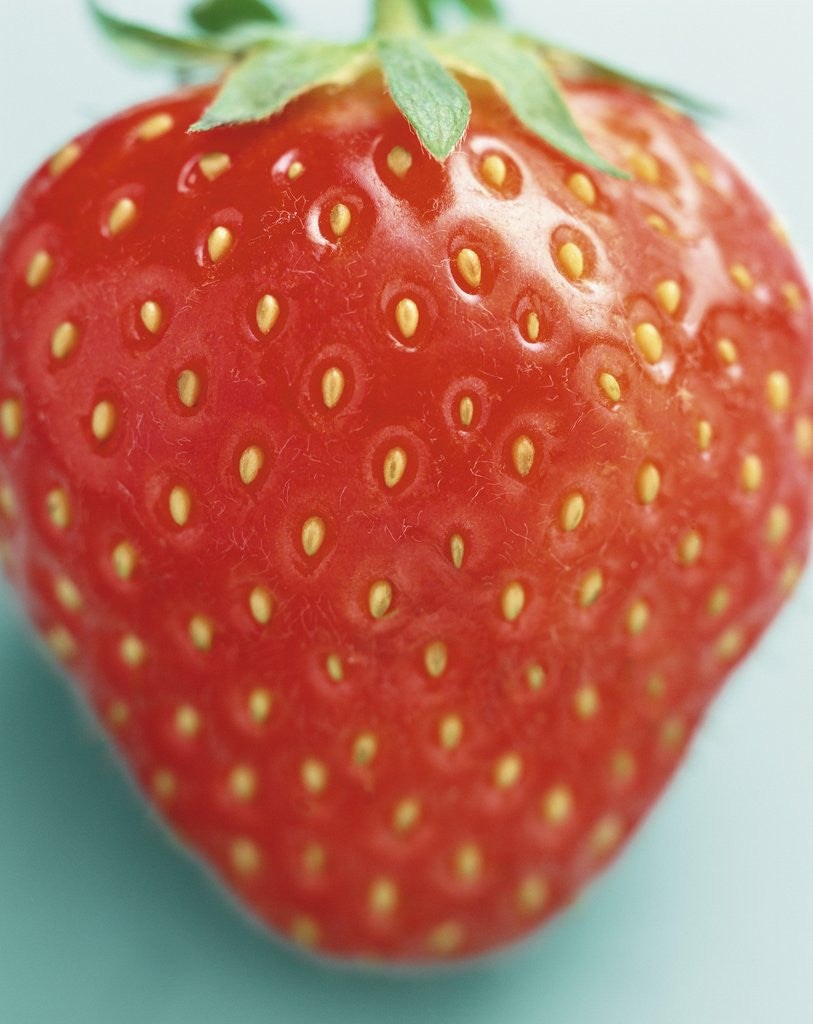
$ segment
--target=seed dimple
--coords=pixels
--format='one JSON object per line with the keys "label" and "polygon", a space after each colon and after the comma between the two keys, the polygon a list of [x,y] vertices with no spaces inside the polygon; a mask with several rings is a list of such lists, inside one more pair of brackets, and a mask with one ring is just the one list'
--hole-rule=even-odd
{"label": "seed dimple", "polygon": [[187,488],[180,485],[175,485],[170,491],[168,503],[171,517],[177,526],[182,527],[186,525],[189,519],[191,511],[191,496]]}
{"label": "seed dimple", "polygon": [[710,595],[707,602],[707,611],[709,615],[717,617],[723,614],[729,606],[731,598],[731,593],[729,588],[724,585],[717,585]]}
{"label": "seed dimple", "polygon": [[715,646],[715,653],[718,659],[722,661],[729,661],[734,659],[741,653],[745,643],[745,638],[743,632],[739,627],[733,626],[726,630],[719,638]]}
{"label": "seed dimple", "polygon": [[355,764],[360,767],[364,767],[371,764],[377,753],[378,749],[378,739],[372,732],[365,732],[358,735],[353,743],[352,754],[352,759]]}
{"label": "seed dimple", "polygon": [[474,402],[470,396],[466,395],[460,399],[459,408],[459,416],[461,424],[465,427],[471,426],[474,416]]}
{"label": "seed dimple", "polygon": [[486,183],[497,189],[501,189],[505,183],[507,175],[507,166],[503,158],[497,154],[490,154],[483,159],[480,169],[482,176]]}
{"label": "seed dimple", "polygon": [[374,914],[385,916],[393,913],[398,905],[399,897],[398,887],[392,879],[386,878],[378,878],[371,884],[368,894],[368,902],[370,909]]}
{"label": "seed dimple", "polygon": [[60,360],[67,358],[74,349],[78,341],[79,335],[78,330],[74,324],[66,321],[58,325],[54,331],[51,338],[51,351],[52,355],[55,359]]}
{"label": "seed dimple", "polygon": [[221,225],[214,228],[208,237],[207,244],[207,248],[209,256],[213,263],[217,263],[221,261],[228,255],[232,248],[234,243],[234,238],[232,232],[226,227]]}
{"label": "seed dimple", "polygon": [[789,407],[791,399],[791,386],[789,376],[782,371],[774,370],[768,376],[766,382],[766,392],[768,403],[773,410],[779,412],[786,411]]}
{"label": "seed dimple", "polygon": [[572,242],[567,242],[559,249],[558,254],[559,264],[566,276],[572,280],[577,280],[581,279],[584,273],[585,264],[583,252],[579,246]]}
{"label": "seed dimple", "polygon": [[761,459],[757,454],[750,453],[744,457],[741,465],[740,480],[742,489],[748,493],[753,493],[757,491],[761,488],[763,480],[763,464]]}
{"label": "seed dimple", "polygon": [[248,877],[258,874],[262,865],[262,857],[259,847],[251,840],[247,838],[238,838],[231,843],[229,857],[232,868],[239,875]]}
{"label": "seed dimple", "polygon": [[405,178],[411,168],[413,161],[411,153],[403,147],[399,145],[392,148],[389,152],[386,159],[387,165],[392,173],[397,177],[401,179]]}
{"label": "seed dimple", "polygon": [[578,689],[574,694],[573,699],[573,707],[575,712],[578,717],[586,720],[592,718],[598,713],[600,705],[600,699],[598,691],[593,685],[585,684]]}
{"label": "seed dimple", "polygon": [[427,947],[432,953],[442,956],[447,956],[455,952],[463,943],[465,936],[464,927],[457,921],[446,921],[432,929],[427,939]]}
{"label": "seed dimple", "polygon": [[46,510],[52,524],[59,529],[66,529],[70,523],[71,519],[71,508],[69,499],[67,493],[61,488],[53,488],[46,496]]}
{"label": "seed dimple", "polygon": [[388,580],[382,579],[374,582],[369,589],[368,598],[368,605],[371,616],[376,619],[382,619],[387,613],[391,605],[393,595],[391,583]]}
{"label": "seed dimple", "polygon": [[705,420],[701,420],[697,422],[696,433],[696,437],[698,448],[702,451],[706,451],[710,447],[713,437],[713,429],[709,421]]}
{"label": "seed dimple", "polygon": [[621,397],[621,387],[616,377],[608,372],[603,372],[599,375],[598,382],[599,386],[609,400],[614,404],[620,401]]}
{"label": "seed dimple", "polygon": [[439,678],[445,671],[447,666],[448,654],[446,645],[441,641],[434,641],[426,646],[424,653],[424,663],[426,670],[430,677],[435,678]]}
{"label": "seed dimple", "polygon": [[396,322],[402,337],[406,340],[412,339],[417,331],[420,317],[419,308],[413,299],[406,297],[400,300],[397,305],[395,311]]}
{"label": "seed dimple", "polygon": [[535,454],[535,447],[532,440],[526,435],[520,435],[513,441],[512,448],[512,458],[514,466],[518,474],[522,477],[527,477],[531,471],[534,462]]}
{"label": "seed dimple", "polygon": [[316,516],[311,516],[303,523],[301,531],[301,542],[304,553],[309,557],[315,556],[321,548],[325,538],[325,524],[323,518]]}
{"label": "seed dimple", "polygon": [[3,400],[0,406],[0,429],[7,440],[17,440],[20,436],[22,429],[23,417],[22,406],[19,398],[8,398]]}
{"label": "seed dimple", "polygon": [[799,312],[803,309],[804,301],[802,292],[798,284],[792,281],[787,281],[781,287],[781,291],[786,301],[789,308],[792,312]]}
{"label": "seed dimple", "polygon": [[647,363],[655,365],[663,356],[663,339],[657,327],[651,323],[645,322],[637,325],[634,332],[634,339],[639,352]]}
{"label": "seed dimple", "polygon": [[174,726],[179,735],[187,739],[191,739],[200,731],[201,721],[200,713],[192,705],[184,704],[177,708],[174,718]]}
{"label": "seed dimple", "polygon": [[304,174],[305,170],[304,164],[298,160],[293,160],[287,169],[287,178],[292,181],[296,180]]}
{"label": "seed dimple", "polygon": [[173,118],[168,112],[161,112],[151,116],[141,123],[137,132],[139,138],[144,141],[151,141],[165,135],[173,129],[175,123]]}
{"label": "seed dimple", "polygon": [[110,400],[103,400],[96,404],[93,410],[91,420],[91,430],[97,441],[103,442],[109,439],[115,428],[117,420],[117,413],[115,405]]}
{"label": "seed dimple", "polygon": [[560,512],[560,523],[563,530],[567,532],[571,532],[578,528],[583,518],[586,506],[584,496],[579,492],[574,492],[566,497],[563,502]]}
{"label": "seed dimple", "polygon": [[308,758],[301,764],[300,775],[301,780],[305,789],[312,794],[317,795],[321,794],[325,790],[328,780],[328,772],[324,763],[315,758]]}
{"label": "seed dimple", "polygon": [[732,340],[728,338],[719,338],[716,344],[717,351],[723,363],[729,366],[735,365],[738,360],[738,352],[736,347]]}
{"label": "seed dimple", "polygon": [[146,649],[142,640],[134,634],[128,633],[121,638],[119,646],[119,652],[122,662],[130,668],[135,668],[140,666],[144,661],[146,657]]}
{"label": "seed dimple", "polygon": [[540,912],[548,900],[551,885],[543,877],[532,875],[522,880],[516,891],[516,901],[517,909],[523,914],[532,915]]}
{"label": "seed dimple", "polygon": [[573,807],[573,797],[569,788],[563,785],[557,785],[547,792],[542,801],[541,810],[542,815],[547,822],[552,825],[559,825],[563,823],[570,817]]}
{"label": "seed dimple", "polygon": [[735,263],[729,269],[730,276],[733,282],[743,291],[748,292],[754,288],[754,281],[752,276],[747,267],[740,263]]}
{"label": "seed dimple", "polygon": [[791,528],[791,514],[787,506],[781,505],[773,505],[769,512],[766,528],[766,536],[769,544],[773,546],[779,546],[786,540]]}
{"label": "seed dimple", "polygon": [[54,582],[54,594],[58,602],[67,610],[73,612],[79,611],[83,606],[83,600],[80,592],[72,580],[65,576],[58,576]]}
{"label": "seed dimple", "polygon": [[33,289],[41,287],[48,279],[53,269],[54,264],[53,257],[46,250],[38,250],[32,257],[26,269],[25,279],[28,286]]}
{"label": "seed dimple", "polygon": [[248,802],[253,798],[257,790],[258,782],[256,774],[250,766],[241,764],[234,767],[229,774],[229,788],[234,798],[241,802]]}
{"label": "seed dimple", "polygon": [[111,235],[116,236],[123,232],[133,224],[138,214],[138,209],[134,200],[128,197],[123,197],[115,203],[108,217],[108,228]]}
{"label": "seed dimple", "polygon": [[275,296],[268,294],[264,294],[259,300],[256,309],[256,320],[258,328],[263,335],[268,335],[277,323],[280,312],[280,308],[279,303]]}
{"label": "seed dimple", "polygon": [[327,674],[332,681],[337,682],[341,682],[344,678],[344,670],[341,658],[338,654],[332,653],[326,657],[325,666]]}
{"label": "seed dimple", "polygon": [[194,648],[199,651],[205,653],[210,651],[212,646],[214,634],[214,628],[212,622],[206,617],[200,614],[196,614],[189,620],[188,627],[188,634],[191,642]]}
{"label": "seed dimple", "polygon": [[443,717],[439,723],[438,732],[438,736],[441,747],[445,750],[449,751],[458,747],[462,739],[463,731],[463,723],[459,716],[455,714],[450,714]]}
{"label": "seed dimple", "polygon": [[690,566],[696,563],[702,554],[703,542],[702,537],[697,530],[689,530],[681,538],[678,545],[678,559],[681,564],[685,566]]}
{"label": "seed dimple", "polygon": [[81,148],[77,143],[71,142],[58,151],[52,158],[49,164],[49,171],[54,178],[59,177],[73,165],[81,155]]}
{"label": "seed dimple", "polygon": [[651,154],[644,151],[637,151],[630,156],[629,165],[636,178],[648,184],[657,184],[660,179],[660,171],[657,159]]}
{"label": "seed dimple", "polygon": [[579,589],[579,604],[584,608],[590,607],[597,599],[600,595],[602,591],[604,583],[603,574],[600,569],[594,569],[587,573],[582,580]]}
{"label": "seed dimple", "polygon": [[538,314],[534,311],[532,311],[527,314],[526,321],[526,331],[528,338],[531,342],[535,342],[538,340],[540,333],[540,322]]}
{"label": "seed dimple", "polygon": [[813,419],[807,416],[801,416],[796,419],[794,430],[794,434],[796,447],[800,456],[804,458],[810,457],[813,453]]}
{"label": "seed dimple", "polygon": [[169,801],[177,794],[177,779],[175,775],[167,769],[159,769],[153,775],[151,782],[152,790],[156,798],[163,801]]}
{"label": "seed dimple", "polygon": [[681,288],[678,282],[669,278],[658,283],[655,290],[657,298],[662,308],[670,315],[674,314],[680,305],[682,295]]}
{"label": "seed dimple", "polygon": [[340,368],[334,366],[329,368],[324,372],[321,383],[321,390],[323,402],[327,409],[332,409],[336,407],[340,401],[345,387],[345,377]]}
{"label": "seed dimple", "polygon": [[68,661],[74,658],[78,652],[78,646],[76,640],[66,627],[59,625],[50,630],[46,637],[46,643],[55,657],[62,661]]}
{"label": "seed dimple", "polygon": [[406,470],[407,464],[407,456],[405,451],[400,447],[394,447],[388,451],[384,459],[383,472],[384,481],[386,486],[391,489],[398,485],[402,479]]}
{"label": "seed dimple", "polygon": [[517,620],[523,611],[526,603],[526,594],[523,585],[517,581],[513,581],[506,585],[501,594],[501,609],[504,619],[508,622],[513,622]]}
{"label": "seed dimple", "polygon": [[650,615],[650,610],[648,604],[642,599],[638,599],[629,608],[626,619],[626,626],[628,633],[632,636],[638,636],[643,633],[649,623]]}
{"label": "seed dimple", "polygon": [[250,445],[242,452],[239,463],[239,474],[243,483],[248,486],[255,482],[263,466],[265,460],[263,451],[258,445]]}
{"label": "seed dimple", "polygon": [[194,408],[198,403],[201,390],[201,384],[200,379],[197,373],[190,369],[184,369],[177,378],[177,392],[179,399],[184,406],[188,408]]}
{"label": "seed dimple", "polygon": [[646,505],[652,504],[656,499],[660,491],[661,483],[661,477],[658,469],[652,462],[646,462],[640,468],[637,475],[636,486],[637,495],[640,503]]}
{"label": "seed dimple", "polygon": [[271,692],[263,688],[258,688],[253,690],[249,695],[248,702],[248,709],[249,715],[253,722],[258,725],[264,724],[268,719],[273,709],[273,696]]}
{"label": "seed dimple", "polygon": [[231,159],[226,153],[220,152],[214,152],[203,155],[198,162],[199,169],[210,182],[214,180],[230,169],[231,165]]}
{"label": "seed dimple", "polygon": [[475,881],[481,876],[483,868],[483,854],[479,847],[471,842],[459,847],[455,857],[455,867],[457,875],[462,881],[470,883]]}
{"label": "seed dimple", "polygon": [[493,779],[496,786],[501,789],[509,789],[518,783],[522,774],[523,764],[521,756],[515,752],[509,752],[498,759],[494,766]]}
{"label": "seed dimple", "polygon": [[343,203],[337,203],[331,209],[329,218],[331,230],[336,237],[340,238],[345,235],[350,226],[352,217],[350,209]]}
{"label": "seed dimple", "polygon": [[416,825],[420,818],[422,811],[422,807],[420,801],[413,797],[406,797],[399,801],[395,806],[392,818],[392,826],[395,831],[403,834],[408,832]]}
{"label": "seed dimple", "polygon": [[479,255],[473,250],[469,248],[463,248],[458,253],[456,259],[457,268],[461,276],[467,285],[472,288],[479,288],[482,281],[482,265]]}
{"label": "seed dimple", "polygon": [[596,201],[596,191],[592,181],[588,176],[581,172],[576,172],[569,177],[568,182],[568,187],[573,194],[588,206],[593,206]]}
{"label": "seed dimple", "polygon": [[160,330],[163,322],[163,312],[159,304],[151,299],[143,303],[140,309],[140,318],[143,325],[150,333],[155,334]]}
{"label": "seed dimple", "polygon": [[261,625],[266,625],[270,622],[273,612],[273,599],[269,590],[265,587],[261,585],[257,585],[251,591],[249,595],[249,609],[252,616],[257,623]]}
{"label": "seed dimple", "polygon": [[465,544],[464,539],[461,534],[455,533],[450,539],[450,550],[452,562],[456,569],[460,569],[463,563],[465,552]]}
{"label": "seed dimple", "polygon": [[525,678],[528,687],[532,692],[537,693],[541,691],[545,684],[546,678],[546,674],[544,668],[538,664],[532,664],[526,669]]}
{"label": "seed dimple", "polygon": [[114,548],[111,554],[111,560],[114,572],[120,579],[125,580],[129,579],[135,570],[138,560],[138,556],[135,547],[129,542],[125,540],[118,543]]}

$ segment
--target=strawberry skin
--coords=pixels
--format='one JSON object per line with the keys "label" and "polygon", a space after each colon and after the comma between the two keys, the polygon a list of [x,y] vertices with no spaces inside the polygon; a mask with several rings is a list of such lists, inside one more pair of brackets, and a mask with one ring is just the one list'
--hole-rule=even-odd
{"label": "strawberry skin", "polygon": [[720,683],[757,639],[794,585],[807,555],[813,472],[813,378],[809,297],[798,266],[771,214],[733,167],[682,117],[628,89],[598,84],[567,88],[572,111],[597,151],[634,175],[629,183],[580,168],[522,129],[487,85],[466,83],[474,111],[464,143],[442,167],[425,154],[373,75],[341,91],[316,90],[267,123],[186,134],[213,94],[198,87],[121,114],[60,151],[24,188],[0,229],[0,532],[6,569],[32,620],[107,727],[137,781],[168,823],[258,918],[296,941],[329,954],[419,961],[476,954],[515,939],[566,905],[621,847],[667,782]]}

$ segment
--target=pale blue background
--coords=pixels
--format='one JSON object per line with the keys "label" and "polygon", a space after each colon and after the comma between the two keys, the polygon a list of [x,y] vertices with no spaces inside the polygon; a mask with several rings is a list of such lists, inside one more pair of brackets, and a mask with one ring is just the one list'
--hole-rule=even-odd
{"label": "pale blue background", "polygon": [[[495,1024],[808,1024],[813,1018],[813,578],[809,573],[792,604],[714,709],[685,769],[621,862],[554,928],[495,962],[441,975],[390,980],[322,970],[277,947],[244,923],[209,882],[170,846],[134,797],[112,758],[29,638],[18,615],[0,596],[0,1020],[6,1024],[381,1024]],[[515,21],[721,101],[733,115],[712,130],[784,211],[803,250],[813,251],[813,133],[811,127],[813,8],[807,1],[658,0],[513,0]],[[166,88],[165,77],[121,68],[92,35],[79,0],[0,0],[0,204],[47,151],[100,116]],[[363,25],[362,2],[303,0],[305,24],[344,35]],[[170,20],[176,4],[129,0],[129,11]]]}

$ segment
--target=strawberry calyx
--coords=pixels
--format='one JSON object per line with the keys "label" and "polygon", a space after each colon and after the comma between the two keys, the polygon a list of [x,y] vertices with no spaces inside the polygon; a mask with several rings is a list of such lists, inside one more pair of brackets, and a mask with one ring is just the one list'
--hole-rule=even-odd
{"label": "strawberry calyx", "polygon": [[[379,69],[390,94],[428,152],[443,163],[463,138],[472,108],[461,77],[488,81],[528,129],[576,162],[615,177],[628,177],[594,150],[572,116],[559,85],[559,79],[617,81],[695,114],[711,109],[672,88],[638,79],[565,48],[503,28],[494,0],[375,0],[371,34],[359,43],[345,44],[307,39],[285,27],[281,13],[266,0],[203,0],[189,11],[190,33],[174,35],[118,18],[89,0],[91,12],[103,33],[131,58],[168,63],[186,71],[197,69],[226,73],[214,100],[189,131],[201,132],[224,126],[262,121],[282,111],[291,100],[319,86],[346,86],[370,70]],[[445,31],[445,8],[453,5],[466,21],[464,29]]]}

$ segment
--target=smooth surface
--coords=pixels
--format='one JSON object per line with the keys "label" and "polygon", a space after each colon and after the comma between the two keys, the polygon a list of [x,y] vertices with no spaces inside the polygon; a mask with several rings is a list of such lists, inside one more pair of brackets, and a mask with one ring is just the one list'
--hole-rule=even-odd
{"label": "smooth surface", "polygon": [[[793,602],[713,710],[680,777],[619,864],[556,926],[498,960],[440,975],[390,979],[322,969],[277,946],[245,924],[207,879],[172,848],[133,794],[114,761],[27,633],[8,599],[0,607],[0,1019],[18,1024],[161,1024],[280,1021],[289,1024],[394,1022],[609,1024],[761,1024],[768,1019],[790,1024],[813,1019],[813,784],[813,636],[813,577],[809,572]],[[514,0],[514,20],[717,100],[732,111],[730,119],[710,129],[783,211],[803,252],[813,252],[813,147],[808,108],[813,77],[808,53],[813,11],[806,3],[710,0],[673,3],[571,0],[544,13],[529,0]],[[121,69],[92,35],[79,0],[31,0],[0,11],[0,95],[4,95],[0,203],[7,204],[19,182],[51,149],[98,117],[167,87],[167,77]],[[304,22],[313,29],[344,35],[363,24],[362,4],[309,1]],[[157,0],[133,0],[129,8],[145,18],[167,7]]]}

